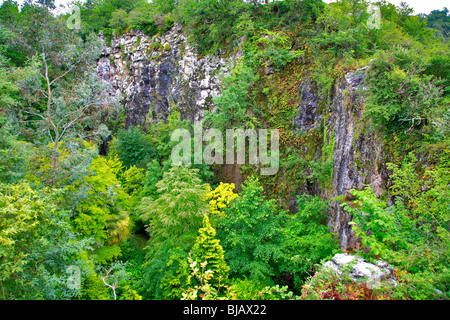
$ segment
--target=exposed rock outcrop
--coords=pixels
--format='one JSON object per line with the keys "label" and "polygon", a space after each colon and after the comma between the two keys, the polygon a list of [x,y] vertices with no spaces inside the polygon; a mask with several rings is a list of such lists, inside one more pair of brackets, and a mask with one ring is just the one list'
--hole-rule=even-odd
{"label": "exposed rock outcrop", "polygon": [[369,288],[375,288],[383,284],[389,284],[393,286],[397,286],[397,280],[394,271],[387,262],[379,261],[374,264],[366,262],[366,260],[359,256],[339,253],[335,255],[331,260],[323,263],[321,271],[331,270],[340,275],[346,273],[352,280],[357,281],[361,280],[367,283]]}
{"label": "exposed rock outcrop", "polygon": [[[333,187],[331,197],[344,196],[351,199],[349,192],[352,189],[361,189],[365,185],[371,185],[376,195],[381,195],[386,179],[382,165],[382,142],[375,131],[367,131],[367,126],[363,125],[363,115],[365,91],[364,80],[366,76],[367,67],[356,71],[347,73],[332,92],[330,102],[331,115],[328,120],[329,126],[333,128],[334,136],[334,150],[332,183]],[[341,248],[345,250],[358,247],[357,239],[355,238],[350,226],[351,216],[342,209],[339,202],[335,201],[332,204],[332,213],[330,217],[330,225],[339,236]]]}
{"label": "exposed rock outcrop", "polygon": [[[300,191],[316,194],[323,198],[332,199],[339,196],[343,196],[348,200],[352,196],[348,193],[352,189],[361,189],[365,185],[371,185],[376,195],[380,195],[386,182],[386,171],[383,166],[382,143],[376,131],[367,131],[367,127],[363,122],[363,116],[366,90],[364,83],[368,67],[345,74],[346,75],[333,87],[329,98],[321,95],[318,86],[308,77],[300,84],[299,93],[301,98],[295,123],[300,134],[309,134],[314,130],[319,130],[325,117],[329,141],[334,142],[332,188],[328,189],[320,188],[316,185]],[[358,242],[348,223],[352,220],[351,216],[342,209],[338,201],[332,201],[329,217],[329,225],[338,236],[342,250],[354,249],[358,247]],[[316,154],[313,158],[317,159],[320,154]]]}
{"label": "exposed rock outcrop", "polygon": [[298,114],[295,120],[295,124],[299,129],[301,133],[308,133],[313,129],[317,129],[320,125],[321,121],[323,118],[320,108],[323,110],[327,102],[325,97],[321,96],[318,92],[317,84],[316,84],[309,79],[305,79],[305,80],[300,86],[299,90],[299,94],[301,98],[298,110]]}
{"label": "exposed rock outcrop", "polygon": [[160,36],[149,37],[139,31],[126,34],[118,38],[112,38],[110,47],[105,44],[98,65],[98,72],[102,79],[111,85],[112,92],[123,94],[126,111],[126,127],[134,125],[144,125],[151,121],[156,121],[160,118],[166,119],[175,105],[179,109],[182,119],[197,120],[203,117],[205,110],[211,109],[213,105],[212,98],[220,93],[219,87],[222,75],[226,75],[228,71],[228,64],[227,60],[218,56],[211,56],[199,57],[195,51],[188,42],[180,25],[176,24],[171,30]]}

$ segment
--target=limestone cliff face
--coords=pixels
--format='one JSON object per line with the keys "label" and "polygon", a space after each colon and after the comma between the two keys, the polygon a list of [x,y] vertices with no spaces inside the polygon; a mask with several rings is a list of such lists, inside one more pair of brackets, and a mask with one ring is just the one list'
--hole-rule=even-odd
{"label": "limestone cliff face", "polygon": [[[334,149],[332,186],[333,185],[332,197],[344,195],[347,199],[351,196],[347,192],[351,189],[361,189],[366,185],[371,185],[376,195],[380,195],[386,182],[386,176],[382,158],[382,144],[375,131],[361,131],[366,127],[361,124],[364,105],[364,89],[365,68],[357,71],[348,73],[333,90],[331,99],[330,108],[332,112],[329,123],[334,129],[335,142]],[[330,219],[330,224],[339,236],[342,249],[356,248],[357,243],[349,225],[351,218],[337,203],[333,201]]]}
{"label": "limestone cliff face", "polygon": [[[299,89],[301,96],[298,115],[295,120],[296,126],[302,134],[308,134],[311,130],[318,129],[325,118],[328,134],[334,144],[332,184],[331,188],[322,188],[316,184],[303,191],[314,194],[326,199],[333,199],[339,196],[344,196],[347,200],[351,198],[349,191],[353,189],[361,189],[366,185],[370,185],[377,195],[381,194],[386,183],[386,169],[383,164],[382,143],[375,131],[366,131],[362,118],[366,88],[364,86],[367,67],[356,71],[347,73],[333,88],[329,98],[320,95],[316,84],[307,78],[301,85]],[[329,224],[334,232],[338,234],[342,249],[347,250],[357,247],[358,243],[348,223],[351,221],[351,216],[341,208],[339,201],[332,201],[329,216]]]}
{"label": "limestone cliff face", "polygon": [[98,63],[98,72],[103,79],[110,84],[112,91],[123,95],[126,111],[126,127],[138,125],[144,125],[148,122],[166,118],[176,105],[183,119],[197,120],[203,117],[205,110],[211,109],[213,105],[212,98],[220,93],[218,86],[222,75],[228,73],[227,60],[216,56],[208,56],[200,58],[187,41],[182,29],[179,25],[175,25],[170,31],[160,36],[149,37],[141,32],[130,33],[117,38],[112,38],[110,47],[105,45]]}
{"label": "limestone cliff face", "polygon": [[[175,25],[170,31],[161,36],[148,37],[142,33],[131,33],[112,39],[110,47],[105,45],[98,63],[98,71],[103,80],[110,84],[112,92],[123,95],[126,112],[126,127],[141,125],[161,119],[166,119],[175,106],[179,111],[182,119],[188,119],[193,122],[202,118],[205,110],[211,110],[214,106],[212,98],[220,93],[221,78],[227,74],[239,53],[227,59],[219,56],[199,57],[193,48],[188,42],[181,26]],[[317,85],[307,78],[300,86],[298,91],[301,96],[298,115],[294,120],[300,133],[307,133],[314,129],[318,129],[325,118],[329,136],[334,137],[333,173],[331,188],[322,188],[317,185],[300,191],[318,195],[327,199],[332,199],[337,196],[349,197],[348,191],[353,188],[361,188],[366,184],[370,184],[377,194],[381,194],[386,182],[386,170],[383,165],[382,144],[376,133],[364,130],[361,124],[365,94],[364,81],[366,70],[362,69],[347,74],[335,85],[328,99],[319,95]],[[348,223],[351,219],[350,215],[341,209],[337,201],[333,201],[329,215],[329,224],[338,235],[343,250],[357,247],[357,242]],[[231,168],[228,164],[218,176],[235,175],[229,182],[243,181],[238,168]]]}

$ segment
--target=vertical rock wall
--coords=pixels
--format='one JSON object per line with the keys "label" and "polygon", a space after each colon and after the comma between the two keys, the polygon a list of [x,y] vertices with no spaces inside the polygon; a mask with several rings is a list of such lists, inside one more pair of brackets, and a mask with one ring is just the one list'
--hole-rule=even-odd
{"label": "vertical rock wall", "polygon": [[[375,131],[367,131],[367,127],[363,123],[364,96],[365,92],[364,81],[367,67],[347,74],[342,79],[332,92],[330,107],[332,114],[329,120],[329,125],[334,128],[335,143],[334,148],[332,189],[332,197],[345,196],[347,200],[351,198],[348,190],[355,189],[360,189],[369,184],[377,195],[381,195],[386,178],[383,174],[382,162],[382,144]],[[342,249],[349,249],[357,247],[357,242],[348,224],[351,220],[350,215],[341,208],[338,202],[333,201],[330,219],[330,225],[339,236]]]}
{"label": "vertical rock wall", "polygon": [[166,118],[176,105],[182,118],[194,121],[203,117],[205,110],[213,108],[212,98],[220,93],[219,87],[221,76],[226,75],[228,71],[228,62],[223,58],[216,56],[199,57],[188,42],[181,27],[176,24],[170,31],[160,36],[149,37],[141,32],[133,32],[111,40],[111,46],[105,45],[98,63],[98,72],[103,79],[110,84],[112,91],[124,96],[126,112],[126,127],[140,125]]}
{"label": "vertical rock wall", "polygon": [[[382,144],[375,131],[368,131],[362,120],[364,108],[365,88],[364,83],[367,67],[356,71],[347,73],[333,88],[329,98],[320,95],[318,86],[308,78],[304,80],[299,89],[301,98],[297,116],[295,122],[300,134],[308,134],[313,130],[319,130],[325,118],[329,138],[334,136],[333,166],[332,185],[331,189],[316,184],[305,190],[300,191],[318,195],[322,198],[332,199],[342,195],[346,200],[351,200],[350,189],[361,189],[366,185],[370,185],[377,195],[381,194],[386,183],[386,173],[383,165]],[[358,247],[357,240],[348,224],[353,218],[342,209],[339,202],[332,200],[329,215],[329,225],[338,236],[343,250],[348,250]]]}

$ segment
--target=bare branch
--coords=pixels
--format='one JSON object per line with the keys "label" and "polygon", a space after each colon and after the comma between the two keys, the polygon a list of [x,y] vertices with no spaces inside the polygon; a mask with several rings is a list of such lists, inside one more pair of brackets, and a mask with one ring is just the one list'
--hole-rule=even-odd
{"label": "bare branch", "polygon": [[116,290],[118,287],[118,275],[115,276],[115,281],[113,285],[108,284],[106,281],[106,279],[110,278],[109,274],[112,270],[113,268],[111,267],[106,273],[105,277],[102,277],[101,275],[102,282],[103,280],[104,285],[112,289],[113,290],[114,300],[117,300],[116,294]]}
{"label": "bare branch", "polygon": [[[65,76],[70,72],[80,63],[85,59],[79,59],[78,61],[71,65],[71,67],[65,72],[61,75],[57,77],[50,82],[50,85],[54,85],[52,84]],[[83,56],[88,52],[88,50],[86,50],[80,55]]]}
{"label": "bare branch", "polygon": [[41,93],[44,97],[48,98],[47,94],[41,89],[39,89],[41,88],[37,89],[37,92]]}
{"label": "bare branch", "polygon": [[43,116],[40,114],[36,113],[32,111],[24,110],[24,112],[31,115],[40,117],[41,119],[46,121],[47,119]]}
{"label": "bare branch", "polygon": [[55,142],[52,135],[51,136],[51,132],[49,128],[48,131],[48,132],[50,139],[54,145]]}
{"label": "bare branch", "polygon": [[83,111],[90,107],[90,106],[94,106],[103,105],[103,103],[101,102],[92,102],[85,104],[83,107],[79,108],[78,109],[66,114],[58,123],[58,127],[60,125],[62,121],[74,114],[78,112]]}
{"label": "bare branch", "polygon": [[78,63],[82,61],[83,60],[79,60],[78,62],[73,65],[65,72],[61,75],[57,77],[50,82],[50,86],[55,82],[60,79],[62,78],[75,68],[75,67]]}
{"label": "bare branch", "polygon": [[410,128],[403,132],[406,134],[412,130],[415,124],[415,121],[418,120],[420,125],[421,121],[426,119],[419,117],[421,116],[417,116],[410,119],[403,119],[400,121],[404,122],[409,121],[407,122],[411,121],[412,123],[410,127]]}

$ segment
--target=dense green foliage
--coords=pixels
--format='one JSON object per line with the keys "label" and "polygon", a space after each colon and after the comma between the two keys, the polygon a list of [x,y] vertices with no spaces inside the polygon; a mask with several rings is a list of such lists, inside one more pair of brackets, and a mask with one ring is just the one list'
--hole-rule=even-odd
{"label": "dense green foliage", "polygon": [[199,229],[197,238],[192,250],[192,257],[194,261],[202,262],[207,261],[208,265],[208,269],[214,273],[214,277],[217,283],[223,282],[227,281],[229,268],[226,264],[224,258],[224,251],[219,240],[215,238],[216,232],[209,220],[208,215],[204,215],[203,222],[203,227]]}
{"label": "dense green foliage", "polygon": [[13,186],[1,185],[0,198],[1,215],[0,230],[1,256],[0,279],[2,290],[2,299],[69,299],[79,296],[81,291],[68,289],[67,282],[69,274],[65,273],[66,267],[75,266],[85,269],[87,264],[82,252],[89,249],[89,242],[85,239],[78,239],[70,222],[68,212],[62,210],[55,204],[62,193],[56,193],[49,190],[33,190],[27,183],[21,183]]}
{"label": "dense green foliage", "polygon": [[140,168],[145,168],[150,160],[156,156],[152,145],[148,138],[138,129],[133,127],[127,130],[120,130],[117,134],[117,136],[110,145],[109,155],[112,156],[116,154],[118,155],[120,161],[128,168],[132,166],[136,166]]}
{"label": "dense green foliage", "polygon": [[[423,51],[411,48],[407,50],[403,48],[396,48],[389,52],[382,52],[376,55],[372,65],[369,80],[371,92],[366,112],[366,116],[389,132],[406,133],[416,135],[421,142],[425,141],[424,132],[431,140],[437,133],[434,125],[445,112],[450,98],[447,89],[450,78],[446,70],[450,60],[449,52],[429,51],[429,57],[423,55]],[[437,54],[440,58],[434,58]]]}
{"label": "dense green foliage", "polygon": [[[448,8],[415,17],[406,3],[398,7],[380,0],[380,28],[369,27],[369,2],[361,0],[340,0],[328,5],[319,0],[286,0],[261,4],[256,1],[225,0],[133,1],[105,0],[73,1],[81,10],[81,30],[68,30],[66,23],[69,14],[53,15],[54,1],[26,1],[23,7],[10,0],[0,6],[0,299],[81,299],[90,300],[191,299],[434,299],[440,291],[441,297],[450,298],[449,248],[450,118],[450,53]],[[102,48],[99,31],[106,37],[106,44],[134,29],[143,31],[149,37],[169,31],[176,22],[183,28],[189,41],[199,54],[232,57],[212,110],[205,110],[204,129],[264,128],[280,130],[280,168],[277,175],[257,177],[259,167],[247,165],[240,167],[242,184],[224,183],[234,181],[220,165],[174,165],[171,161],[172,148],[178,143],[170,138],[175,129],[194,130],[190,120],[182,120],[175,102],[167,118],[147,119],[145,126],[124,128],[123,97],[112,97],[106,85],[97,76],[95,67]],[[377,197],[370,187],[349,191],[346,197],[332,199],[335,140],[329,103],[336,85],[347,72],[366,67],[364,103],[356,106],[353,115],[362,114],[354,133],[376,131],[382,143],[385,163],[375,165],[387,178],[385,192]],[[315,275],[321,263],[339,251],[339,243],[328,224],[336,200],[353,218],[352,224],[359,241],[358,254],[373,262],[381,258],[393,266],[401,286],[375,291],[332,274]],[[296,121],[305,79],[321,99],[315,112],[321,118],[309,132],[300,131]]]}
{"label": "dense green foliage", "polygon": [[437,30],[438,33],[443,37],[448,39],[450,36],[450,24],[449,9],[447,8],[442,9],[444,10],[433,10],[430,14],[426,15],[425,14],[422,18],[426,19],[427,25],[432,28]]}
{"label": "dense green foliage", "polygon": [[407,295],[415,299],[431,299],[437,294],[432,288],[442,290],[447,297],[449,293],[447,284],[450,276],[447,262],[449,258],[449,235],[448,224],[450,220],[448,208],[448,183],[450,182],[449,153],[441,158],[438,166],[426,169],[421,173],[423,180],[415,170],[417,160],[413,154],[409,155],[400,166],[392,164],[389,166],[393,169],[391,193],[394,197],[395,204],[389,207],[385,201],[377,199],[370,188],[362,191],[353,190],[356,199],[348,209],[355,217],[354,227],[364,246],[371,247],[367,257],[376,258],[396,263],[402,270],[408,272],[404,276],[411,285],[407,288]]}
{"label": "dense green foliage", "polygon": [[294,283],[297,288],[301,287],[305,278],[314,270],[314,265],[320,263],[323,258],[331,255],[338,250],[338,244],[326,224],[326,214],[328,207],[324,201],[317,197],[312,197],[307,195],[303,195],[298,197],[297,203],[299,211],[295,214],[287,217],[285,225],[284,239],[282,243],[282,247],[285,255],[284,261],[280,267],[281,271],[292,273]]}
{"label": "dense green foliage", "polygon": [[164,173],[163,178],[156,185],[158,194],[156,199],[148,198],[143,198],[142,203],[142,216],[149,224],[149,231],[152,236],[151,244],[157,247],[166,240],[173,239],[182,243],[192,241],[198,230],[202,225],[202,216],[208,212],[208,207],[205,201],[207,189],[198,177],[198,170],[194,169],[190,169],[184,166],[174,166],[169,171]]}
{"label": "dense green foliage", "polygon": [[230,268],[230,272],[231,276],[244,276],[252,280],[266,284],[270,284],[270,277],[276,275],[276,265],[282,257],[281,248],[281,215],[276,215],[277,208],[273,200],[266,201],[262,195],[263,188],[256,179],[247,180],[243,188],[241,196],[233,201],[233,205],[229,208],[225,209],[226,216],[219,225],[219,237],[222,241],[223,245],[228,257],[227,262]]}

